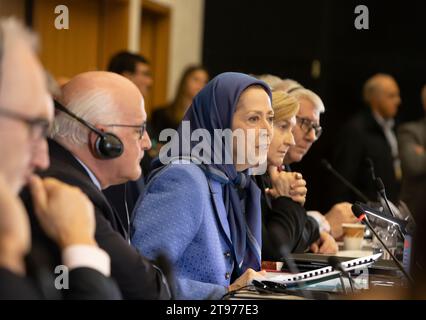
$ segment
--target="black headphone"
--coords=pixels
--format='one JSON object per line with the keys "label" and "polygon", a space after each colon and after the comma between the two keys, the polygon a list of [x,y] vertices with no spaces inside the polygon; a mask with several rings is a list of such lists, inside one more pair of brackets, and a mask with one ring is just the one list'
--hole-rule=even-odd
{"label": "black headphone", "polygon": [[103,132],[98,129],[91,124],[76,115],[63,106],[55,100],[55,108],[65,113],[82,124],[89,129],[99,135],[95,142],[94,149],[98,157],[102,159],[113,159],[118,157],[122,154],[124,150],[124,146],[121,140],[115,134],[108,132]]}

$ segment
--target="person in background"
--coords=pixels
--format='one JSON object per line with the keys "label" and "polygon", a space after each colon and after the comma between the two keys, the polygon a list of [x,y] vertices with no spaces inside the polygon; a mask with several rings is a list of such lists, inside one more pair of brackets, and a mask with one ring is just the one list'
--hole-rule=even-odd
{"label": "person in background", "polygon": [[147,153],[149,155],[142,160],[142,166],[144,174],[147,177],[150,171],[150,165],[152,160],[157,157],[161,148],[165,143],[159,141],[159,136],[162,130],[168,128],[177,129],[193,99],[209,80],[209,75],[207,71],[204,67],[197,65],[193,65],[186,68],[182,75],[178,85],[175,97],[169,105],[155,109],[148,124],[148,131],[152,140],[152,148]]}
{"label": "person in background", "polygon": [[[426,216],[426,201],[424,198],[426,187],[426,116],[415,122],[407,123],[399,127],[397,136],[403,176],[401,195],[401,200],[404,201],[415,218],[422,216]],[[421,93],[423,107],[426,115],[426,86],[424,86]]]}
{"label": "person in background", "polygon": [[[0,19],[0,147],[2,151],[0,162],[0,299],[118,299],[122,296],[115,284],[110,278],[110,259],[107,253],[99,248],[94,238],[95,227],[93,206],[84,194],[76,188],[64,184],[54,179],[41,179],[34,174],[34,170],[45,170],[49,165],[49,161],[46,135],[53,118],[53,102],[48,90],[46,78],[32,45],[37,44],[34,36],[13,18]],[[55,244],[60,258],[54,268],[49,268],[43,259],[35,259],[42,250],[43,256],[53,254],[50,246],[37,247],[36,241],[40,236],[49,237]],[[29,217],[18,194],[26,184],[30,184],[32,197],[29,201],[34,202],[36,214]],[[63,279],[70,285],[66,291],[55,287],[55,267],[60,264],[69,269],[68,279]],[[42,226],[35,231],[35,224]]]}
{"label": "person in background", "polygon": [[[303,157],[310,149],[314,142],[318,139],[322,132],[320,125],[320,116],[325,110],[324,104],[319,96],[310,90],[304,88],[297,82],[290,79],[285,79],[282,84],[273,83],[268,85],[274,89],[273,85],[279,85],[285,87],[289,94],[298,100],[299,104],[299,110],[296,116],[296,125],[293,130],[293,134],[295,141],[295,145],[291,145],[284,158],[284,167],[286,172],[291,173],[291,164],[302,161]],[[307,211],[304,209],[308,215],[314,218],[320,226],[320,233],[325,232],[331,234],[334,239],[339,239],[343,234],[342,223],[351,223],[356,222],[356,217],[352,214],[351,205],[343,202],[335,204],[327,213],[323,214],[318,211]],[[294,173],[290,175],[280,172],[281,180],[286,177],[291,180],[287,182],[280,182],[290,185],[292,179],[304,180],[301,173]],[[296,200],[298,195],[296,190],[292,198]],[[314,242],[312,250],[316,251],[320,248],[315,248],[316,244]],[[272,186],[271,190],[279,189],[279,185],[276,188]],[[307,195],[303,193],[299,195],[303,198]],[[296,201],[303,206],[304,201]],[[275,181],[279,183],[280,179]],[[275,180],[270,182],[274,184]]]}
{"label": "person in background", "polygon": [[[289,94],[297,99],[300,104],[300,108],[296,118],[296,126],[293,132],[296,144],[290,147],[284,159],[284,163],[287,171],[291,171],[291,163],[300,162],[313,145],[318,139],[322,133],[322,129],[320,125],[320,116],[325,110],[324,104],[319,96],[310,90],[303,88],[297,88],[292,91]],[[350,204],[346,202],[342,202],[334,205],[327,213],[323,214],[318,211],[308,210],[307,214],[315,218],[320,226],[320,231],[324,231],[330,233],[335,239],[339,239],[343,234],[342,223],[355,223],[358,219],[353,215]]]}
{"label": "person in background", "polygon": [[[394,120],[401,102],[400,91],[397,83],[392,76],[385,74],[376,74],[365,82],[363,93],[368,108],[361,111],[345,125],[338,139],[334,152],[333,163],[336,170],[357,188],[362,191],[371,202],[379,200],[376,186],[366,164],[369,158],[373,164],[375,169],[375,176],[381,178],[385,187],[388,199],[396,204],[398,200],[400,190],[401,170],[397,140],[394,130]],[[348,201],[353,202],[359,199],[346,187],[336,182],[332,195],[334,201]]]}
{"label": "person in background", "polygon": [[[171,142],[172,150],[171,159],[158,159],[153,162],[153,169],[144,192],[138,201],[135,212],[133,244],[152,259],[163,253],[169,258],[174,267],[176,278],[175,290],[177,299],[219,299],[228,292],[246,286],[255,277],[263,275],[256,272],[261,268],[261,225],[260,190],[249,176],[250,169],[266,161],[267,152],[272,136],[273,114],[270,98],[270,91],[265,83],[241,73],[222,73],[209,82],[194,99]],[[190,125],[190,132],[202,132],[206,147],[202,154],[198,154],[195,141],[189,144],[185,135],[186,125]],[[246,147],[242,152],[238,146],[243,143],[233,134],[243,135]],[[216,129],[223,130],[232,136],[217,135]],[[220,153],[222,161],[216,159]],[[179,147],[181,138],[184,146]]]}
{"label": "person in background", "polygon": [[[257,183],[262,192],[262,256],[265,261],[279,261],[282,257],[283,248],[289,253],[294,252],[298,253],[305,252],[312,248],[315,253],[334,253],[338,250],[337,245],[332,236],[325,232],[320,233],[318,224],[315,219],[307,215],[303,207],[307,190],[305,180],[294,177],[299,173],[288,173],[281,170],[284,158],[289,148],[295,144],[292,132],[296,124],[296,115],[299,109],[299,104],[298,100],[282,91],[272,91],[272,104],[274,111],[274,135],[268,153],[268,169],[267,173],[255,177]],[[274,189],[270,189],[273,181]]]}
{"label": "person in background", "polygon": [[116,73],[121,75],[127,78],[137,86],[141,93],[144,98],[146,98],[153,83],[150,65],[148,61],[144,56],[126,51],[121,51],[114,55],[111,59],[108,65],[107,71]]}

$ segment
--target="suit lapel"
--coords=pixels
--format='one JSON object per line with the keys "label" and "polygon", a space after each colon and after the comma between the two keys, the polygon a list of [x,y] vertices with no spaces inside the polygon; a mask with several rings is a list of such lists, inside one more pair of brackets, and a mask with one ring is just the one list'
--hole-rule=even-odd
{"label": "suit lapel", "polygon": [[221,184],[208,178],[207,179],[211,193],[212,198],[212,202],[215,210],[214,210],[222,230],[226,237],[228,242],[232,247],[232,243],[227,215],[223,200],[222,189]]}
{"label": "suit lapel", "polygon": [[119,215],[112,207],[109,202],[103,194],[93,182],[85,169],[69,151],[53,140],[49,140],[49,152],[51,161],[51,165],[48,170],[42,173],[42,176],[52,176],[64,182],[80,188],[91,200],[95,207],[99,208],[104,216],[111,224],[113,228],[127,239],[127,231],[122,222]]}

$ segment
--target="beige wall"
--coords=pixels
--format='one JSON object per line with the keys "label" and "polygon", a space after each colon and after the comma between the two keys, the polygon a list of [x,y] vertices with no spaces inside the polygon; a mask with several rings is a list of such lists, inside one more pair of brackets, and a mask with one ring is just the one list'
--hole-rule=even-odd
{"label": "beige wall", "polygon": [[153,0],[161,4],[166,5],[170,7],[172,12],[171,23],[171,33],[169,59],[168,96],[169,100],[173,96],[181,74],[185,67],[190,64],[197,64],[201,63],[202,57],[202,42],[203,30],[204,8],[204,0]]}

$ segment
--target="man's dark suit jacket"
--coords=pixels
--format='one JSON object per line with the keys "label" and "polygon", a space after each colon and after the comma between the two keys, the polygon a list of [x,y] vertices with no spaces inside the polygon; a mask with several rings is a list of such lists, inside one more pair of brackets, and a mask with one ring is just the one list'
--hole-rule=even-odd
{"label": "man's dark suit jacket", "polygon": [[114,281],[104,275],[96,270],[89,268],[75,268],[69,272],[69,288],[59,290],[55,288],[55,277],[60,274],[54,274],[54,266],[48,267],[45,261],[38,259],[37,261],[42,263],[36,266],[32,264],[30,268],[26,267],[30,274],[25,277],[16,274],[4,268],[0,268],[0,300],[39,300],[43,299],[54,300],[114,300],[121,299],[121,294]]}
{"label": "man's dark suit jacket", "polygon": [[23,277],[19,276],[8,270],[0,267],[0,300],[31,300],[40,298],[39,294],[29,280]]}
{"label": "man's dark suit jacket", "polygon": [[[392,202],[397,203],[399,193],[400,185],[396,177],[393,162],[392,152],[381,127],[374,118],[370,110],[365,110],[353,118],[345,127],[340,136],[339,141],[334,150],[334,155],[333,164],[336,170],[359,189],[372,201],[377,201],[377,192],[365,159],[370,158],[374,165],[376,177],[380,177],[385,187],[388,197]],[[351,202],[363,200],[355,197],[352,192],[337,180],[332,184],[332,197],[333,203],[345,201]]]}
{"label": "man's dark suit jacket", "polygon": [[[127,231],[122,222],[117,214],[112,208],[105,197],[92,181],[85,169],[70,152],[53,140],[49,140],[50,168],[41,174],[44,177],[53,177],[68,184],[79,187],[89,198],[95,206],[96,227],[95,238],[99,246],[108,253],[111,259],[111,276],[117,282],[124,299],[170,299],[170,293],[161,271],[135,249],[129,245]],[[48,246],[47,240],[43,242],[43,246]],[[50,246],[55,246],[50,242]]]}
{"label": "man's dark suit jacket", "polygon": [[[56,266],[61,265],[61,253],[59,248],[45,235],[33,214],[30,214],[31,229],[32,235],[32,245],[30,254],[26,258],[26,267],[27,275],[24,277],[16,274],[4,268],[0,268],[0,300],[37,300],[41,299],[56,300],[114,300],[121,299],[121,293],[115,282],[98,271],[87,267],[81,267],[70,270],[68,274],[68,280],[69,288],[59,290],[55,288],[55,278],[63,274],[62,272],[55,273]],[[29,195],[26,191],[22,196],[28,200]]]}

